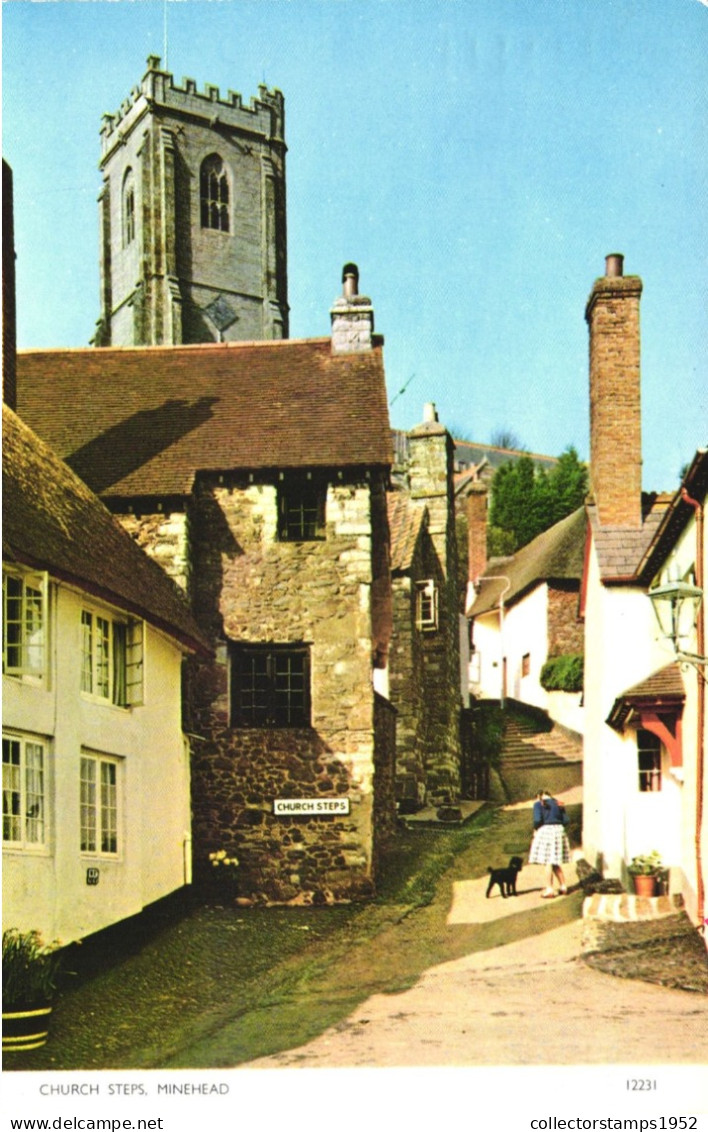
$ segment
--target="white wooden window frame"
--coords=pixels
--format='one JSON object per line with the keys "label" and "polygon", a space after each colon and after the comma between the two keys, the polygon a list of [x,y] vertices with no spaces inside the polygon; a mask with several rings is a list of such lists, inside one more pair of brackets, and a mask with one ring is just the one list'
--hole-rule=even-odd
{"label": "white wooden window frame", "polygon": [[112,859],[118,858],[122,850],[121,826],[122,820],[123,759],[84,749],[81,753],[79,768],[80,805],[79,824],[79,848],[82,855]]}
{"label": "white wooden window frame", "polygon": [[80,631],[81,663],[81,693],[92,699],[123,708],[137,707],[144,702],[144,673],[145,625],[141,619],[115,617],[109,610],[85,605],[81,611]]}
{"label": "white wooden window frame", "polygon": [[48,573],[3,567],[3,671],[5,675],[42,681],[46,676],[48,632],[49,584]]}
{"label": "white wooden window frame", "polygon": [[47,782],[47,746],[44,740],[36,736],[3,731],[3,848],[22,850],[40,850],[46,848],[48,835],[47,806],[48,795]]}
{"label": "white wooden window frame", "polygon": [[428,579],[416,582],[415,597],[415,605],[416,627],[423,632],[436,632],[439,626],[439,612],[438,599],[439,591],[434,579]]}

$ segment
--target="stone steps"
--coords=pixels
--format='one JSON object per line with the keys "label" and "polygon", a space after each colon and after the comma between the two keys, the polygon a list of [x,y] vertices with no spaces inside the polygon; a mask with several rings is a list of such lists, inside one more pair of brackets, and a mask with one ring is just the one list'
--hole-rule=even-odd
{"label": "stone steps", "polygon": [[491,800],[511,803],[533,797],[538,789],[543,788],[556,793],[580,784],[582,777],[582,741],[557,725],[551,725],[547,719],[530,717],[511,709],[506,714],[505,730],[498,774],[491,787]]}

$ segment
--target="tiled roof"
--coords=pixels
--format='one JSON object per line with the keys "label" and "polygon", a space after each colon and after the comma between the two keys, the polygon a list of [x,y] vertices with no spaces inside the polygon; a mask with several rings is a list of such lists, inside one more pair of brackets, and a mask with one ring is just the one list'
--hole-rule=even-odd
{"label": "tiled roof", "polygon": [[685,488],[689,498],[704,503],[708,489],[708,449],[699,449],[686,473],[681,488],[673,497],[669,506],[665,508],[660,523],[655,531],[652,541],[636,570],[646,584],[650,583],[653,576],[663,563],[666,557],[677,541],[694,512],[693,505],[683,496],[682,489]]}
{"label": "tiled roof", "polygon": [[[511,605],[535,585],[544,582],[567,582],[580,583],[583,567],[586,521],[584,508],[580,508],[530,542],[509,559],[496,565],[490,561],[484,573],[495,580],[481,582],[480,591],[470,611],[472,617],[485,613],[498,606],[503,591],[505,605]],[[505,590],[507,578],[510,584]]]}
{"label": "tiled roof", "polygon": [[672,662],[626,690],[622,694],[623,698],[634,700],[642,700],[658,698],[685,698],[685,691],[679,662]]}
{"label": "tiled roof", "polygon": [[392,492],[387,495],[388,515],[391,543],[391,571],[405,572],[410,569],[421,529],[425,518],[425,509],[412,504],[409,497],[403,492]]}
{"label": "tiled roof", "polygon": [[651,674],[645,679],[629,688],[616,698],[607,720],[609,725],[620,731],[632,717],[635,709],[650,706],[659,711],[675,711],[685,701],[685,691],[679,663],[674,662]]}
{"label": "tiled roof", "polygon": [[629,528],[621,526],[600,526],[595,505],[590,503],[587,508],[602,581],[608,583],[630,581],[634,580],[642,558],[653,539],[671,499],[669,495],[643,496],[643,524],[641,528]]}
{"label": "tiled roof", "polygon": [[190,492],[196,471],[317,466],[390,465],[392,454],[381,345],[367,352],[332,355],[330,338],[322,339],[117,349],[53,350],[18,354],[18,412],[95,491],[103,496],[180,495]]}
{"label": "tiled roof", "polygon": [[156,563],[149,559],[90,490],[8,407],[3,405],[3,560],[26,564],[73,583],[96,596],[148,620],[190,648],[205,651],[208,646],[191,615],[184,596]]}
{"label": "tiled roof", "polygon": [[524,456],[530,457],[536,467],[550,470],[558,464],[558,458],[539,454],[526,452],[522,450],[509,449],[462,440],[455,440],[455,461],[462,466],[471,466],[476,467],[483,463],[488,463],[494,472],[505,463],[515,463]]}

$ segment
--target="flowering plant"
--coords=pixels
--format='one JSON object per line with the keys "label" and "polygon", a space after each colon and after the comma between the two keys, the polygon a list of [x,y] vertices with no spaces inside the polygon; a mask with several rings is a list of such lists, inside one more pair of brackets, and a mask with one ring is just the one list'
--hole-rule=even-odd
{"label": "flowering plant", "polygon": [[657,875],[662,869],[662,863],[660,855],[658,851],[655,850],[646,855],[641,855],[633,857],[628,867],[628,872],[632,875]]}
{"label": "flowering plant", "polygon": [[229,857],[224,849],[209,853],[209,859],[213,867],[221,867],[225,869],[238,867],[239,863],[238,858],[234,856]]}

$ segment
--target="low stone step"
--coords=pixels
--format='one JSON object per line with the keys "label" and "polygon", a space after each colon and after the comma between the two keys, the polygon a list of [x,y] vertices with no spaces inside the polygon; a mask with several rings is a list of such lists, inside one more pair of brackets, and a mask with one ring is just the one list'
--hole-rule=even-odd
{"label": "low stone step", "polygon": [[676,914],[682,910],[684,905],[683,897],[679,894],[650,897],[641,897],[630,893],[614,894],[602,894],[596,893],[586,899],[583,906],[583,918],[608,921],[617,923],[659,919]]}

